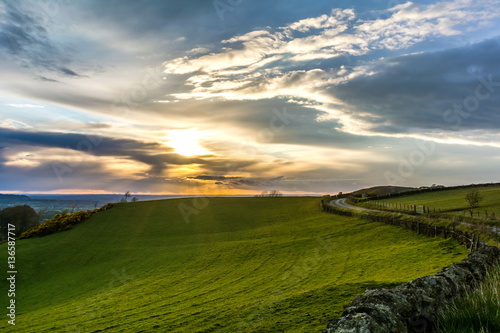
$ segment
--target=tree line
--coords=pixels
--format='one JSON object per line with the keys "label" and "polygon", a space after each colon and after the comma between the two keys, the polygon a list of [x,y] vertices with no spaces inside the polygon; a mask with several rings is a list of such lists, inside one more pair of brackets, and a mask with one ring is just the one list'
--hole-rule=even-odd
{"label": "tree line", "polygon": [[262,193],[254,196],[256,197],[280,197],[284,195],[279,191],[277,190],[272,190],[270,191],[265,191],[261,192]]}

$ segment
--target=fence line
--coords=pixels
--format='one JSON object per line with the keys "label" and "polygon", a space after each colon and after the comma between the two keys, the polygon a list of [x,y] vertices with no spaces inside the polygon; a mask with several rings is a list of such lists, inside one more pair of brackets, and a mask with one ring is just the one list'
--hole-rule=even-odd
{"label": "fence line", "polygon": [[431,219],[426,218],[386,212],[362,211],[358,211],[347,209],[339,208],[332,205],[328,201],[332,199],[328,197],[321,201],[320,205],[324,211],[329,213],[347,216],[358,217],[374,222],[379,222],[395,226],[399,226],[429,237],[434,237],[453,238],[461,244],[465,245],[470,251],[474,251],[484,245],[484,241],[483,243],[476,234],[457,229],[433,224]]}
{"label": "fence line", "polygon": [[[392,193],[385,195],[373,195],[362,198],[363,201],[377,200],[382,199],[392,198],[417,194],[421,193],[443,191],[459,189],[465,189],[479,187],[489,187],[500,186],[500,183],[484,183],[482,184],[459,185],[457,186],[435,187],[423,188],[419,188],[414,190],[396,193]],[[346,197],[351,196],[351,193],[346,193],[339,196],[341,197]]]}

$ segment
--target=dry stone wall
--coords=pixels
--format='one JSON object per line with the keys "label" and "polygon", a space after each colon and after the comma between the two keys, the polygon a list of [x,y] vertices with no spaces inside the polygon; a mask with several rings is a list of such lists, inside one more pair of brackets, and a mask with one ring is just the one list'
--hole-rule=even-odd
{"label": "dry stone wall", "polygon": [[[328,325],[324,333],[424,333],[433,332],[436,326],[438,310],[455,297],[464,292],[466,288],[472,288],[482,281],[490,269],[500,264],[500,248],[487,246],[474,235],[450,229],[445,232],[436,233],[432,236],[451,237],[473,249],[469,256],[460,262],[444,268],[435,275],[418,278],[391,289],[375,289],[369,290],[363,295],[357,296],[350,304],[346,306],[340,319]],[[376,213],[372,216],[359,216],[371,214],[361,214],[330,206],[328,200],[322,200],[322,207],[326,212],[363,217],[372,220],[380,219]],[[402,226],[418,232],[422,226],[419,221],[402,221],[396,218],[391,221],[380,220],[380,222]]]}
{"label": "dry stone wall", "polygon": [[369,290],[363,295],[357,296],[350,304],[346,306],[342,315],[338,321],[330,323],[324,333],[411,333],[416,332],[421,333],[432,332],[437,322],[437,313],[440,308],[465,290],[478,284],[486,275],[489,270],[500,263],[500,248],[488,246],[482,246],[462,261],[445,268],[435,275],[418,278],[391,289],[377,289]]}

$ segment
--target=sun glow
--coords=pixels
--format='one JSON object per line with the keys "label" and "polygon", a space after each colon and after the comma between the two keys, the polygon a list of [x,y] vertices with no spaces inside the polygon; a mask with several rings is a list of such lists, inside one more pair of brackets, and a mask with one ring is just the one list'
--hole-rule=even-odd
{"label": "sun glow", "polygon": [[192,130],[177,130],[169,132],[167,140],[167,145],[173,148],[175,152],[179,154],[184,156],[207,155],[212,153],[200,145],[199,141],[203,136],[203,134]]}

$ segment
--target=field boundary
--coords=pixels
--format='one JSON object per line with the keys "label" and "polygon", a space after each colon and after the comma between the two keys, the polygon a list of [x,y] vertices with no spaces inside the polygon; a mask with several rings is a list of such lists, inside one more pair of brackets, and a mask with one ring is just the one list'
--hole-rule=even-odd
{"label": "field boundary", "polygon": [[404,196],[408,196],[423,193],[445,191],[452,190],[473,188],[484,187],[491,187],[500,186],[500,183],[484,183],[480,184],[472,184],[466,185],[448,186],[438,187],[418,188],[414,190],[407,191],[396,193],[392,193],[385,195],[371,195],[364,197],[354,197],[349,194],[351,193],[345,193],[337,197],[350,197],[350,198],[360,202],[364,202],[374,200],[379,200],[399,197]]}
{"label": "field boundary", "polygon": [[357,296],[349,305],[345,306],[341,318],[337,321],[331,322],[323,333],[371,332],[376,333],[396,332],[401,333],[420,333],[433,332],[437,324],[439,310],[456,297],[462,294],[467,290],[476,286],[484,279],[489,271],[500,263],[500,248],[489,246],[484,246],[470,254],[467,258],[460,262],[444,268],[435,275],[418,278],[391,289],[375,289],[369,290],[363,295]]}
{"label": "field boundary", "polygon": [[24,232],[20,235],[18,239],[24,239],[37,237],[41,237],[71,229],[77,224],[81,223],[89,219],[93,214],[107,210],[112,208],[114,205],[113,203],[109,203],[101,207],[93,210],[88,210],[75,212],[67,215],[60,214],[56,214],[52,219],[49,219],[42,223]]}
{"label": "field boundary", "polygon": [[449,302],[469,289],[478,285],[492,268],[500,264],[500,249],[493,246],[487,246],[476,234],[456,229],[432,224],[433,219],[384,212],[368,211],[358,211],[336,207],[330,204],[332,197],[326,197],[319,203],[324,212],[361,218],[376,222],[380,222],[405,228],[430,237],[452,238],[465,245],[471,252],[468,257],[460,262],[444,268],[435,275],[418,278],[391,289],[377,289],[369,290],[363,295],[357,296],[349,305],[345,306],[341,318],[336,321],[329,323],[324,333],[370,332],[377,333],[397,332],[402,333],[421,333],[432,332],[437,324],[437,313]]}
{"label": "field boundary", "polygon": [[471,252],[486,244],[480,240],[478,235],[452,227],[452,228],[436,224],[434,219],[428,218],[421,216],[413,216],[404,214],[367,210],[359,211],[350,209],[346,209],[330,205],[331,197],[325,197],[321,202],[322,210],[328,213],[361,218],[374,222],[379,222],[395,226],[399,226],[429,237],[435,237],[452,238],[461,244],[465,245]]}

